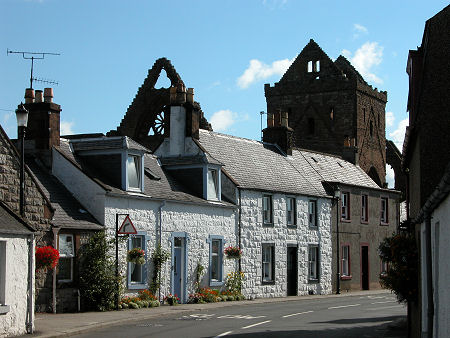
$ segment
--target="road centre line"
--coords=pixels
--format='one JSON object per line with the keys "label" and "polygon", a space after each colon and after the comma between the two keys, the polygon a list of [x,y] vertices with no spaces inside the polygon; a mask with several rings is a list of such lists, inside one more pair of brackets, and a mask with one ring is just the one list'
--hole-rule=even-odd
{"label": "road centre line", "polygon": [[266,320],[268,321],[265,321],[253,324],[243,327],[242,328],[242,329],[246,329],[260,325],[271,322],[271,320]]}
{"label": "road centre line", "polygon": [[374,304],[379,304],[390,303],[397,302],[395,300],[392,300],[388,301],[383,301],[370,303],[373,305]]}
{"label": "road centre line", "polygon": [[293,316],[304,314],[311,313],[315,311],[305,311],[307,312],[303,312],[291,314],[283,316],[281,317],[283,318],[287,318]]}
{"label": "road centre line", "polygon": [[229,331],[225,332],[216,336],[215,338],[217,338],[225,336],[232,333],[234,331]]}
{"label": "road centre line", "polygon": [[350,307],[360,306],[362,304],[351,304],[349,305],[338,306],[332,307],[327,308],[329,309],[336,309]]}
{"label": "road centre line", "polygon": [[398,305],[389,306],[374,308],[369,308],[366,310],[374,310],[372,311],[378,310],[382,310],[392,308],[400,307],[404,307],[405,306],[400,304]]}

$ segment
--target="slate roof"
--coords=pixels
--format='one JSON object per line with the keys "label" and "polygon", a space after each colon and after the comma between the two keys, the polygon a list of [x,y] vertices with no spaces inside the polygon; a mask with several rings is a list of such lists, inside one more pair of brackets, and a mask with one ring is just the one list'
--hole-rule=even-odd
{"label": "slate roof", "polygon": [[103,136],[98,138],[76,139],[71,140],[71,144],[75,152],[82,151],[102,150],[119,149],[132,149],[150,152],[148,149],[126,136],[107,137]]}
{"label": "slate roof", "polygon": [[84,208],[58,180],[33,160],[31,160],[26,162],[35,177],[37,182],[46,196],[50,201],[55,210],[53,215],[52,222],[55,226],[67,229],[100,230],[104,227],[88,212]]}
{"label": "slate roof", "polygon": [[30,226],[26,224],[23,220],[12,211],[0,200],[0,233],[15,234],[26,234],[24,235],[30,234],[34,232]]}
{"label": "slate roof", "polygon": [[234,205],[226,202],[208,201],[194,195],[171,175],[169,171],[163,170],[158,161],[157,157],[145,152],[144,159],[144,173],[144,194],[140,194],[135,192],[128,192],[110,185],[105,182],[101,172],[97,172],[85,164],[80,156],[78,156],[72,152],[68,140],[60,139],[60,146],[56,148],[59,152],[88,176],[100,185],[106,191],[110,193],[126,196],[135,196],[138,194],[144,197],[150,197],[156,199],[208,205],[234,207]]}
{"label": "slate roof", "polygon": [[361,186],[369,188],[380,189],[361,168],[335,156],[303,150],[294,149],[292,156],[286,156],[274,145],[237,137],[204,130],[200,130],[199,144],[213,157],[224,164],[223,169],[238,183],[241,188],[249,189],[307,195],[323,197],[328,196],[323,183],[328,181]]}

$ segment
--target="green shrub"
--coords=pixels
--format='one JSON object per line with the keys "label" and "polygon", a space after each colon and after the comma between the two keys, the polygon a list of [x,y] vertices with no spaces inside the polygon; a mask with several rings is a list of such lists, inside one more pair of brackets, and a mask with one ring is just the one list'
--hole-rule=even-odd
{"label": "green shrub", "polygon": [[139,305],[133,302],[131,302],[127,305],[129,305],[129,308],[138,309],[139,307]]}
{"label": "green shrub", "polygon": [[150,301],[150,307],[159,307],[160,305],[159,301],[155,300],[151,300],[153,301]]}
{"label": "green shrub", "polygon": [[121,285],[120,281],[117,281],[115,274],[115,263],[110,253],[114,252],[112,241],[107,240],[105,233],[103,231],[95,234],[90,237],[87,243],[80,248],[80,293],[84,310],[91,310],[106,311],[114,308],[116,289],[117,291],[117,283]]}

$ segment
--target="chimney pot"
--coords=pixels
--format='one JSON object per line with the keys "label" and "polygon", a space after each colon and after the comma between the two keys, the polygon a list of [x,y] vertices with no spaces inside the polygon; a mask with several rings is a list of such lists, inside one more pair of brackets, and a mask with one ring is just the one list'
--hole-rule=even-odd
{"label": "chimney pot", "polygon": [[35,96],[34,89],[30,88],[27,88],[25,92],[25,97],[24,95],[25,100],[25,103],[33,103],[34,101]]}
{"label": "chimney pot", "polygon": [[281,126],[286,127],[288,127],[288,113],[284,111],[282,112],[281,113]]}
{"label": "chimney pot", "polygon": [[267,127],[274,127],[274,117],[273,113],[269,112],[267,114]]}
{"label": "chimney pot", "polygon": [[43,91],[41,90],[36,90],[35,93],[35,101],[36,103],[40,103],[43,102]]}
{"label": "chimney pot", "polygon": [[53,99],[53,89],[51,88],[44,88],[44,102],[48,102],[51,103]]}
{"label": "chimney pot", "polygon": [[344,147],[350,147],[350,138],[348,137],[344,137]]}

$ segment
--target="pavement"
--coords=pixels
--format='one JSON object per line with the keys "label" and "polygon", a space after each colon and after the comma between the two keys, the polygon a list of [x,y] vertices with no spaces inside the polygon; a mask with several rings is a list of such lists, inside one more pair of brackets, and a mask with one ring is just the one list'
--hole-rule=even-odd
{"label": "pavement", "polygon": [[[83,333],[100,328],[145,320],[152,318],[163,317],[175,313],[184,313],[206,309],[212,309],[222,307],[251,304],[259,304],[279,302],[298,301],[329,297],[364,296],[386,293],[386,289],[370,291],[346,292],[339,295],[334,294],[330,295],[319,295],[297,296],[278,298],[261,298],[253,300],[248,300],[236,302],[223,302],[200,304],[180,304],[176,306],[163,305],[159,307],[155,308],[129,309],[116,311],[98,312],[64,313],[57,314],[45,313],[37,313],[35,316],[35,329],[32,336],[46,338],[68,336]],[[389,329],[394,333],[402,334],[406,332],[406,317],[405,320],[396,321],[389,324]]]}

